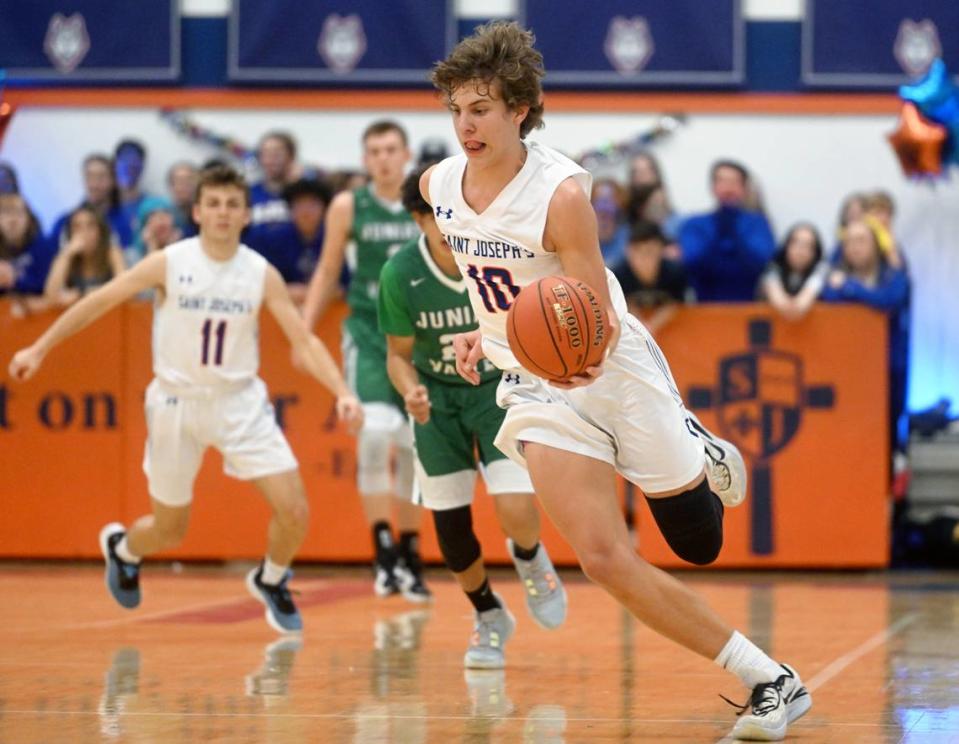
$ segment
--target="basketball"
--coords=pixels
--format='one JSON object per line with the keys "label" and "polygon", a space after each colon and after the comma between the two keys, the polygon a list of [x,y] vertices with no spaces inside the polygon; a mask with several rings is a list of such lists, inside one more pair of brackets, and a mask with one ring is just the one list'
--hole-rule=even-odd
{"label": "basketball", "polygon": [[509,311],[507,319],[507,333],[509,346],[521,365],[535,375],[551,380],[564,381],[601,362],[609,339],[609,327],[602,304],[593,289],[580,280],[568,277],[548,276],[525,287],[516,298]]}

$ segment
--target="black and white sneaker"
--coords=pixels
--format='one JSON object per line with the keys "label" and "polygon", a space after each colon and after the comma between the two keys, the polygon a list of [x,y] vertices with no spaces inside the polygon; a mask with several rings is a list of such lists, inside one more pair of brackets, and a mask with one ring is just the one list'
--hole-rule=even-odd
{"label": "black and white sneaker", "polygon": [[400,558],[394,570],[394,575],[400,590],[404,598],[411,602],[418,603],[426,603],[432,601],[432,593],[424,582],[422,563],[418,555],[414,555],[409,559]]}
{"label": "black and white sneaker", "polygon": [[742,705],[738,705],[724,697],[724,699],[738,709],[740,715],[730,734],[733,739],[753,741],[779,741],[785,738],[788,725],[806,713],[811,708],[811,697],[794,669],[786,665],[780,665],[785,673],[772,682],[759,684],[754,688],[748,701]]}
{"label": "black and white sneaker", "polygon": [[246,579],[246,584],[250,594],[266,607],[265,616],[269,625],[280,633],[299,633],[302,629],[302,618],[292,599],[292,595],[288,587],[288,582],[292,576],[292,572],[288,570],[280,582],[275,585],[267,584],[262,581],[262,564],[248,573]]}
{"label": "black and white sneaker", "polygon": [[125,529],[121,523],[110,523],[103,527],[99,535],[100,548],[105,560],[105,583],[113,598],[123,607],[129,609],[135,608],[140,604],[141,596],[139,584],[139,565],[123,561],[116,553],[115,547],[126,534]]}
{"label": "black and white sneaker", "polygon": [[726,507],[736,507],[744,501],[747,491],[747,472],[744,459],[736,446],[727,440],[721,439],[708,430],[691,411],[687,411],[688,425],[703,443],[706,460],[706,474],[711,489],[720,499]]}
{"label": "black and white sneaker", "polygon": [[401,592],[398,578],[395,572],[395,566],[377,561],[373,563],[374,579],[374,592],[377,597],[387,597],[398,594]]}

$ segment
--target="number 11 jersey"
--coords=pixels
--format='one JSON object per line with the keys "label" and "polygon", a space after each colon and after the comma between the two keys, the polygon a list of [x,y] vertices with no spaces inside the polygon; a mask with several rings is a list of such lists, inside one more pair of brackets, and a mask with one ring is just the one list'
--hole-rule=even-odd
{"label": "number 11 jersey", "polygon": [[178,391],[187,396],[236,388],[257,378],[259,361],[258,317],[263,296],[267,261],[260,255],[241,244],[232,259],[221,262],[210,259],[203,250],[198,236],[172,244],[164,249],[166,264],[165,297],[158,297],[154,310],[153,329],[153,364],[155,376],[166,389]]}
{"label": "number 11 jersey", "polygon": [[[477,214],[466,202],[462,193],[462,185],[468,159],[462,154],[448,158],[436,165],[430,176],[429,195],[437,225],[446,238],[467,285],[471,303],[483,337],[483,349],[488,359],[500,369],[509,370],[520,366],[508,346],[506,327],[507,311],[522,288],[543,277],[564,274],[558,255],[543,248],[543,238],[550,201],[557,187],[568,178],[573,177],[589,197],[591,182],[590,174],[571,160],[556,151],[534,142],[526,142],[527,158],[521,169],[481,214]],[[627,313],[622,291],[612,272],[606,271],[614,311],[621,317]]]}

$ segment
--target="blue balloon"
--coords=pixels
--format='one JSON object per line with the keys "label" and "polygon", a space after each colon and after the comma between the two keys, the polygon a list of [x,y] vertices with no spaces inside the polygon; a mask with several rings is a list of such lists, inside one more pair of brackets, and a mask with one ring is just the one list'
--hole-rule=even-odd
{"label": "blue balloon", "polygon": [[952,80],[942,59],[938,57],[930,67],[926,75],[914,84],[900,86],[899,95],[903,100],[914,103],[922,114],[935,121],[948,127],[952,122],[959,121],[959,90]]}

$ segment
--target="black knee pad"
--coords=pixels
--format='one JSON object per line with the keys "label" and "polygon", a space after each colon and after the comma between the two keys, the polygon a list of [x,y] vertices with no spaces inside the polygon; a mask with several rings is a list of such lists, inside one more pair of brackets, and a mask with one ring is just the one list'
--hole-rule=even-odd
{"label": "black knee pad", "polygon": [[699,565],[711,564],[718,557],[723,541],[723,505],[717,496],[711,492],[705,477],[698,486],[675,496],[665,498],[647,499],[650,510],[663,536],[676,555],[688,562]]}
{"label": "black knee pad", "polygon": [[481,555],[480,545],[473,530],[471,507],[468,505],[457,508],[433,512],[434,523],[440,549],[448,568],[455,573],[460,573],[470,567]]}

